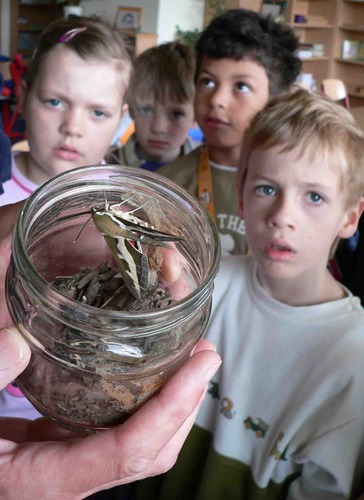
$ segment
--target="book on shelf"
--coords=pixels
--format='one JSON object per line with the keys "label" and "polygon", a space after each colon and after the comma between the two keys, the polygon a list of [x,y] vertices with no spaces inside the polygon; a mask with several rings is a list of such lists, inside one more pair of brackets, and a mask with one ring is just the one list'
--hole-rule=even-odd
{"label": "book on shelf", "polygon": [[364,61],[364,41],[360,41],[362,42],[359,42],[359,48],[358,52],[357,59],[361,61]]}
{"label": "book on shelf", "polygon": [[311,43],[300,43],[296,54],[300,59],[304,59],[311,58],[314,56],[313,48],[313,44]]}

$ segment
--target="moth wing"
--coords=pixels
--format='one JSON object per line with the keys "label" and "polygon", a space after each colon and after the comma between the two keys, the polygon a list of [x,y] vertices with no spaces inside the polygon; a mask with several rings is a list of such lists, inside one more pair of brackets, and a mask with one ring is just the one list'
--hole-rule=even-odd
{"label": "moth wing", "polygon": [[153,245],[160,244],[159,242],[169,241],[172,242],[182,241],[182,238],[166,232],[160,231],[149,225],[147,226],[140,224],[122,217],[118,217],[122,223],[131,231],[137,231],[145,238],[141,238],[141,241],[146,244]]}
{"label": "moth wing", "polygon": [[94,211],[92,214],[93,220],[96,226],[103,235],[110,237],[119,237],[129,238],[133,236],[128,228],[114,215],[110,212],[102,211]]}
{"label": "moth wing", "polygon": [[121,237],[115,237],[105,236],[105,239],[114,257],[126,285],[132,295],[140,301],[144,297],[148,287],[148,258],[140,249],[140,251],[136,248],[127,240]]}

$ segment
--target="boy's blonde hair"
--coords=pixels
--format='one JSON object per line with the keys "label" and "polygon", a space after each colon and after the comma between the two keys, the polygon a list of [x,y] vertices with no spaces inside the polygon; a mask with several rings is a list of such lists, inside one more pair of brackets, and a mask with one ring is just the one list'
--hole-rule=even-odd
{"label": "boy's blonde hair", "polygon": [[303,152],[308,150],[313,157],[317,154],[322,155],[330,161],[333,167],[342,169],[342,189],[345,205],[348,208],[358,203],[364,194],[364,132],[359,128],[350,112],[327,97],[297,87],[272,100],[268,104],[252,121],[244,136],[242,157],[238,180],[239,194],[242,191],[251,153],[256,149],[267,149],[275,147],[281,147],[281,152],[290,151],[298,147]]}
{"label": "boy's blonde hair", "polygon": [[[115,60],[119,67],[124,79],[123,86],[120,91],[125,92],[128,87],[131,73],[131,64],[130,49],[122,33],[112,27],[103,19],[96,17],[80,17],[72,19],[61,19],[50,23],[43,31],[26,73],[26,81],[28,90],[31,90],[38,75],[43,59],[50,50],[59,45],[63,45],[72,50],[80,57],[85,60],[92,59],[108,60],[110,59]],[[76,30],[75,36],[70,35],[71,30]]]}
{"label": "boy's blonde hair", "polygon": [[128,101],[132,112],[134,106],[138,105],[138,99],[153,97],[157,102],[164,103],[166,97],[174,99],[181,103],[194,100],[194,79],[195,63],[193,50],[189,47],[177,41],[173,42],[165,43],[142,52],[135,60],[133,74],[128,96]]}

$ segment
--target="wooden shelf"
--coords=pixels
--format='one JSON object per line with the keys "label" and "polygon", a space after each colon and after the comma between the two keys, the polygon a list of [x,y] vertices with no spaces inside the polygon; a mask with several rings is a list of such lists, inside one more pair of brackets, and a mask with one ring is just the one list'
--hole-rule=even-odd
{"label": "wooden shelf", "polygon": [[15,0],[11,0],[11,15],[10,19],[11,25],[11,36],[10,47],[11,57],[15,57],[16,54],[20,53],[26,61],[33,52],[41,32],[50,22],[62,16],[62,7],[53,0],[51,0],[47,3],[42,2],[29,4],[21,3]]}
{"label": "wooden shelf", "polygon": [[316,62],[329,61],[329,57],[327,56],[312,56],[314,57],[309,57],[303,58],[305,57],[301,58],[302,63],[304,61]]}
{"label": "wooden shelf", "polygon": [[364,66],[364,60],[352,59],[339,58],[335,58],[335,61],[342,63],[353,65],[362,66]]}
{"label": "wooden shelf", "polygon": [[348,92],[350,96],[361,98],[364,98],[364,85],[362,86],[358,86],[354,84],[348,82],[347,85]]}
{"label": "wooden shelf", "polygon": [[338,27],[342,30],[343,30],[361,33],[364,33],[364,23],[360,25],[356,24],[343,24]]}
{"label": "wooden shelf", "polygon": [[[350,86],[351,105],[363,105],[364,95],[364,60],[342,58],[343,41],[348,40],[364,43],[364,0],[287,0],[285,15],[286,23],[293,27],[299,37],[302,44],[317,44],[324,45],[324,57],[302,58],[302,72],[312,74],[319,89],[324,78],[339,78]],[[306,23],[294,23],[297,15],[304,16]]]}
{"label": "wooden shelf", "polygon": [[334,27],[334,25],[326,24],[325,23],[321,24],[309,23],[296,23],[292,24],[292,28],[293,27],[296,29],[325,29],[332,30]]}

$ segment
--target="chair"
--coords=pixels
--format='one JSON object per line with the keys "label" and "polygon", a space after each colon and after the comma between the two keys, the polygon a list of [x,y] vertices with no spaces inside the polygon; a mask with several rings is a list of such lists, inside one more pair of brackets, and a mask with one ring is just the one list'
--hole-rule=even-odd
{"label": "chair", "polygon": [[29,152],[29,145],[27,140],[25,139],[18,142],[13,143],[11,147],[11,150],[17,152]]}
{"label": "chair", "polygon": [[338,79],[324,79],[322,82],[322,92],[329,97],[335,101],[344,101],[344,105],[346,109],[350,109],[349,100],[346,84],[342,80]]}
{"label": "chair", "polygon": [[15,139],[22,139],[24,135],[23,133],[16,130],[17,121],[20,117],[20,112],[19,93],[22,75],[25,69],[21,54],[17,54],[13,60],[8,59],[10,65],[9,69],[11,78],[10,80],[4,80],[2,92],[2,122],[4,131],[13,143]]}

